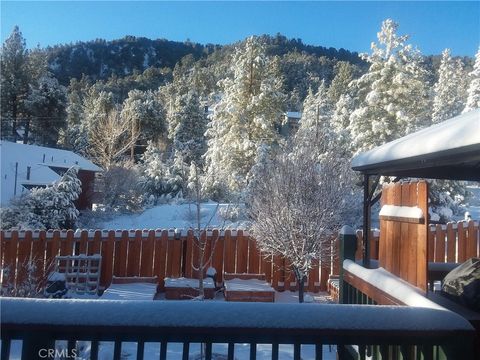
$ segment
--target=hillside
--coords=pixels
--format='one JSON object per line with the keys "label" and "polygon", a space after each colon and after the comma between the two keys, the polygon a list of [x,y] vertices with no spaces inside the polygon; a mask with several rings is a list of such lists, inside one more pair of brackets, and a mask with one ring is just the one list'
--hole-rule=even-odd
{"label": "hillside", "polygon": [[[113,75],[120,77],[143,71],[150,67],[173,69],[180,60],[187,55],[191,55],[194,60],[205,59],[214,53],[213,59],[223,58],[232,53],[234,45],[238,45],[244,41],[229,45],[200,44],[189,42],[179,42],[162,39],[153,40],[141,37],[127,36],[121,39],[109,41],[98,39],[91,41],[60,45],[43,49],[46,53],[50,69],[62,84],[67,85],[71,78],[80,78],[84,74],[95,80],[106,79]],[[279,34],[275,36],[263,35],[262,37],[268,45],[268,54],[281,56],[296,52],[336,60],[346,61],[360,65],[364,64],[357,53],[348,51],[344,49],[338,49],[303,44],[300,39],[289,39]]]}

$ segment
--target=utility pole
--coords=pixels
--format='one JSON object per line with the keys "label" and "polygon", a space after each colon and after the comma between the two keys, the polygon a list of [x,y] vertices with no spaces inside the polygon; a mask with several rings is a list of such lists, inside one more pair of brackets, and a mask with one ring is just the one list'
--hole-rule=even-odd
{"label": "utility pole", "polygon": [[17,183],[18,167],[18,162],[16,162],[15,167],[15,172],[14,189],[14,196],[16,196],[17,188]]}

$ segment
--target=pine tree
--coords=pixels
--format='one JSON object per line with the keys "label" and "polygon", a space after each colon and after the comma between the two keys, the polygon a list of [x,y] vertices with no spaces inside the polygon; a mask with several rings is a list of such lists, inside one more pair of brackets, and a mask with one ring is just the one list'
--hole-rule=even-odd
{"label": "pine tree", "polygon": [[85,110],[85,98],[87,97],[88,91],[91,85],[87,77],[83,76],[80,80],[75,79],[71,79],[67,92],[67,106],[66,111],[67,115],[66,122],[66,128],[60,132],[60,136],[59,143],[65,147],[73,150],[74,152],[86,155],[88,146],[88,133]]}
{"label": "pine tree", "polygon": [[432,123],[438,123],[453,117],[461,113],[465,106],[464,102],[466,91],[466,75],[463,69],[463,65],[460,60],[456,60],[452,59],[449,49],[445,49],[442,54],[442,58],[439,70],[439,78],[434,88],[434,97],[433,104]]}
{"label": "pine tree", "polygon": [[480,108],[480,47],[477,52],[475,61],[474,68],[470,74],[470,84],[467,93],[468,95],[465,108],[463,111],[464,113],[472,110]]}
{"label": "pine tree", "polygon": [[335,76],[330,85],[328,89],[328,95],[329,99],[332,104],[336,104],[340,100],[341,96],[347,92],[349,83],[353,80],[355,71],[355,67],[349,62],[339,61],[335,66],[334,70],[335,72]]}
{"label": "pine tree", "polygon": [[330,121],[332,113],[332,104],[329,98],[327,89],[323,80],[316,94],[313,94],[311,90],[309,92],[303,104],[303,111],[299,129],[295,136],[297,143],[302,142],[307,143],[311,141],[318,143],[327,143],[331,134]]}
{"label": "pine tree", "polygon": [[244,189],[248,175],[254,162],[258,146],[263,143],[272,144],[279,141],[279,129],[285,97],[282,91],[282,81],[278,69],[278,60],[269,58],[265,55],[265,46],[258,38],[252,37],[246,40],[244,47],[237,47],[232,62],[234,73],[233,79],[227,78],[221,82],[222,98],[215,108],[213,117],[207,131],[209,147],[206,154],[207,172],[207,179],[214,180],[210,187],[222,187],[221,181],[225,182],[226,188],[232,191],[238,192]]}
{"label": "pine tree", "polygon": [[331,121],[332,129],[336,134],[337,139],[339,148],[346,152],[351,154],[353,150],[352,147],[351,135],[348,129],[350,122],[350,114],[354,111],[355,107],[354,99],[348,94],[343,94],[338,101],[335,106],[332,116]]}
{"label": "pine tree", "polygon": [[12,203],[10,207],[3,209],[1,213],[2,227],[7,228],[32,229],[73,229],[79,213],[74,203],[78,198],[81,192],[81,183],[77,176],[79,168],[73,167],[66,171],[62,177],[52,185],[42,188],[35,188]]}
{"label": "pine tree", "polygon": [[[128,96],[123,103],[121,114],[124,119],[132,125],[132,135],[134,136],[138,133],[138,139],[137,141],[145,144],[149,141],[156,141],[164,137],[166,132],[165,115],[163,107],[152,91],[147,91],[143,92],[138,90],[133,90],[128,93]],[[130,151],[131,160],[134,160],[135,150],[136,143],[132,143],[131,152]]]}
{"label": "pine tree", "polygon": [[31,134],[36,143],[47,146],[55,146],[58,140],[60,131],[66,126],[66,88],[58,83],[58,80],[48,73],[40,77],[35,85],[30,85],[30,92],[24,102],[24,105],[28,112],[30,118],[26,125],[26,132]]}
{"label": "pine tree", "polygon": [[350,129],[353,145],[357,152],[364,151],[402,136],[428,124],[428,93],[425,79],[426,73],[422,66],[420,53],[405,43],[409,37],[396,35],[398,26],[394,21],[387,19],[382,24],[382,28],[378,35],[379,44],[372,43],[372,55],[364,55],[365,60],[370,63],[369,71],[357,80],[352,82],[352,90],[358,104],[350,117]]}
{"label": "pine tree", "polygon": [[11,34],[5,41],[2,47],[1,56],[1,81],[0,86],[1,106],[1,128],[2,138],[6,138],[17,141],[17,130],[21,122],[23,114],[23,101],[27,95],[29,78],[27,64],[27,53],[25,41],[20,31],[18,26],[15,26]]}
{"label": "pine tree", "polygon": [[200,104],[198,95],[195,92],[191,91],[182,96],[177,96],[174,106],[174,110],[171,115],[169,121],[169,137],[173,142],[173,149],[176,156],[180,156],[187,165],[194,161],[199,167],[202,163],[202,157],[206,150],[205,134],[207,123],[207,117],[203,108]]}
{"label": "pine tree", "polygon": [[185,169],[183,163],[180,163],[174,158],[169,161],[164,161],[162,152],[157,148],[153,142],[149,142],[146,150],[142,156],[142,165],[141,165],[143,176],[142,184],[144,189],[149,195],[153,195],[158,198],[162,196],[174,197],[183,190],[183,181],[188,177],[188,169]]}

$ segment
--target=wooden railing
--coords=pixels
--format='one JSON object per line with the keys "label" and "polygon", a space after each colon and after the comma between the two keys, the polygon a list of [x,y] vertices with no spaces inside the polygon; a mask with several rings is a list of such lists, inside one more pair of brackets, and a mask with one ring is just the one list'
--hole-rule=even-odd
{"label": "wooden railing", "polygon": [[[36,267],[36,278],[43,279],[53,268],[53,262],[56,256],[61,255],[100,254],[102,259],[100,286],[108,288],[113,276],[125,276],[158,277],[160,290],[163,290],[165,277],[189,277],[198,278],[199,274],[193,268],[198,266],[198,248],[195,244],[192,231],[164,230],[70,231],[0,231],[2,252],[1,263],[2,269],[10,268],[8,274],[2,280],[3,284],[21,284],[27,274],[22,264],[30,260],[34,260]],[[259,252],[255,240],[242,230],[212,230],[207,233],[206,259],[211,260],[208,265],[216,269],[218,276],[217,281],[222,282],[223,272],[240,273],[265,274],[267,280],[278,291],[298,289],[294,274],[289,269],[287,260],[278,256],[269,256]],[[326,290],[328,277],[331,272],[331,263],[321,264],[317,261],[309,274],[306,284],[306,291],[316,292]]]}
{"label": "wooden railing", "polygon": [[322,360],[322,346],[329,344],[340,345],[340,359],[350,358],[341,345],[355,345],[361,349],[369,349],[374,345],[380,349],[378,358],[386,359],[391,358],[384,350],[394,345],[403,348],[415,347],[428,360],[429,355],[441,350],[442,354],[456,354],[451,358],[471,359],[470,341],[472,337],[471,327],[464,319],[448,311],[427,308],[385,307],[362,305],[321,305],[246,303],[151,301],[126,302],[118,301],[59,300],[3,298],[1,305],[1,318],[2,360],[9,357],[11,341],[15,339],[23,340],[21,359],[39,359],[39,353],[55,347],[55,340],[67,340],[70,349],[74,349],[76,341],[89,341],[91,350],[90,359],[97,359],[99,346],[102,341],[114,342],[113,359],[120,359],[122,342],[137,342],[137,359],[143,359],[145,343],[154,342],[161,344],[160,359],[167,359],[167,345],[176,341],[183,344],[183,359],[188,359],[190,343],[204,343],[205,359],[212,359],[212,344],[228,343],[227,359],[234,359],[235,344],[250,343],[250,359],[256,359],[256,344],[272,344],[272,359],[278,359],[279,344],[294,344],[294,359],[301,359],[301,344],[313,344],[315,348],[314,357]]}
{"label": "wooden railing", "polygon": [[[360,357],[371,356],[375,358],[413,358],[450,359],[475,358],[479,351],[475,347],[476,337],[474,328],[462,317],[449,311],[425,297],[423,290],[408,283],[382,268],[374,269],[367,269],[355,262],[356,251],[358,238],[352,230],[345,227],[339,237],[341,253],[340,260],[342,264],[340,280],[340,288],[339,301],[343,304],[366,305],[374,305],[380,308],[385,308],[379,305],[395,306],[395,308],[426,309],[434,310],[449,314],[462,320],[469,330],[465,332],[465,343],[460,339],[445,340],[443,343],[432,346],[417,345],[413,346],[376,346],[358,347],[356,351]],[[435,319],[431,318],[424,318],[425,326],[435,327]]]}

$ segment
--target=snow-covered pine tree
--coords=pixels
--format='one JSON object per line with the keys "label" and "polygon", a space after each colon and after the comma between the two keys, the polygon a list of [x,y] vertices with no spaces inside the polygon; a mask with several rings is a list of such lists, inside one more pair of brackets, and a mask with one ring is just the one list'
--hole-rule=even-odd
{"label": "snow-covered pine tree", "polygon": [[434,97],[433,104],[432,123],[438,123],[451,118],[461,113],[465,106],[466,88],[466,75],[463,68],[463,63],[459,60],[452,59],[450,53],[450,49],[445,49],[442,54],[442,58],[439,70],[439,77],[437,82],[434,87]]}
{"label": "snow-covered pine tree", "polygon": [[60,133],[59,143],[65,147],[71,149],[75,152],[80,154],[87,155],[88,141],[88,131],[85,116],[85,106],[84,102],[90,85],[88,78],[84,76],[79,80],[75,79],[71,79],[67,90],[66,127]]}
{"label": "snow-covered pine tree", "polygon": [[284,110],[285,96],[282,91],[282,79],[279,72],[278,59],[266,57],[264,44],[258,37],[250,37],[246,41],[244,46],[236,48],[232,61],[234,75],[233,79],[227,78],[221,82],[222,98],[215,108],[213,117],[206,132],[208,139],[208,149],[206,153],[207,178],[214,181],[208,186],[212,189],[221,188],[224,182],[227,189],[234,192],[241,192],[245,187],[247,178],[254,161],[258,146],[262,143],[272,144],[280,141],[279,128]]}
{"label": "snow-covered pine tree", "polygon": [[319,143],[325,144],[329,142],[327,138],[331,135],[330,122],[332,111],[332,104],[329,98],[327,88],[324,81],[322,81],[316,94],[313,94],[310,89],[309,92],[303,104],[303,110],[300,125],[295,137],[297,143],[304,142],[315,141]]}
{"label": "snow-covered pine tree", "polygon": [[205,134],[207,123],[207,117],[205,111],[201,105],[197,94],[193,91],[190,91],[183,95],[178,95],[175,100],[169,121],[169,137],[173,142],[173,149],[175,156],[180,157],[184,163],[189,164],[194,161],[197,165],[202,163],[202,157],[206,150],[206,145]]}
{"label": "snow-covered pine tree", "polygon": [[15,26],[11,34],[2,45],[0,67],[1,67],[0,88],[0,95],[1,104],[0,108],[1,118],[1,137],[16,141],[17,137],[17,130],[21,122],[20,118],[23,112],[23,101],[28,92],[28,85],[29,77],[27,69],[27,54],[25,40],[18,26]]}
{"label": "snow-covered pine tree", "polygon": [[355,109],[354,99],[347,93],[341,95],[335,106],[331,119],[331,125],[332,129],[336,134],[336,138],[338,143],[338,147],[342,149],[346,153],[351,154],[354,149],[352,149],[351,135],[348,129],[350,122],[350,115]]}
{"label": "snow-covered pine tree", "polygon": [[67,97],[66,88],[58,83],[58,81],[51,73],[47,73],[40,77],[35,85],[30,84],[30,90],[28,96],[24,102],[25,107],[29,115],[30,119],[26,124],[26,131],[34,138],[36,143],[47,146],[55,146],[59,138],[59,134],[66,124],[66,115]]}
{"label": "snow-covered pine tree", "polygon": [[340,99],[342,95],[346,94],[348,87],[349,83],[353,80],[356,70],[355,66],[348,62],[343,61],[339,61],[335,66],[334,70],[335,72],[335,76],[332,81],[328,89],[328,96],[332,104],[336,104]]}
{"label": "snow-covered pine tree", "polygon": [[153,195],[158,198],[162,196],[173,197],[177,195],[182,189],[183,179],[187,178],[188,174],[185,174],[183,178],[179,172],[179,167],[183,170],[180,165],[174,163],[174,158],[169,163],[163,160],[163,154],[154,143],[150,141],[147,146],[146,150],[142,156],[142,163],[141,167],[143,176],[142,179],[142,184],[144,189],[149,195]]}
{"label": "snow-covered pine tree", "polygon": [[[465,73],[463,64],[460,59],[455,60],[451,56],[449,49],[445,49],[442,54],[442,58],[439,70],[439,77],[437,82],[434,87],[434,97],[433,104],[432,123],[438,123],[459,115],[465,107],[465,103],[467,82],[467,74]],[[451,220],[454,213],[458,213],[460,209],[459,205],[469,196],[469,192],[461,182],[444,180],[430,180],[430,200],[429,209],[432,220],[444,222]]]}
{"label": "snow-covered pine tree", "polygon": [[480,47],[477,52],[473,70],[470,74],[470,83],[467,92],[467,98],[466,105],[463,111],[464,113],[475,109],[480,108]]}
{"label": "snow-covered pine tree", "polygon": [[353,92],[358,99],[354,100],[359,103],[350,117],[350,131],[354,148],[358,152],[364,151],[404,135],[428,124],[428,94],[426,80],[426,72],[421,65],[421,57],[419,52],[406,43],[408,36],[401,36],[397,35],[398,24],[389,18],[382,23],[382,29],[378,34],[378,44],[372,43],[372,54],[364,55],[364,59],[370,63],[369,71],[358,79],[351,83]]}
{"label": "snow-covered pine tree", "polygon": [[43,188],[35,188],[17,200],[13,202],[11,206],[2,212],[2,227],[25,229],[73,229],[79,213],[75,206],[74,201],[77,200],[81,192],[81,183],[77,176],[78,168],[72,167],[66,171],[64,175],[54,184]]}

